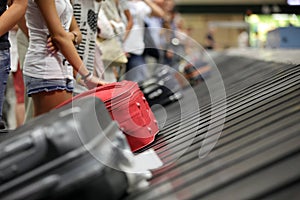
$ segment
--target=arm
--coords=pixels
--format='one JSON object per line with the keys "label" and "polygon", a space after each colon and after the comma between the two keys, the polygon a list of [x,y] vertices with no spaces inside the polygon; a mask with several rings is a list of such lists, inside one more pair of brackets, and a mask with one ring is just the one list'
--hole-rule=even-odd
{"label": "arm", "polygon": [[[55,4],[54,0],[35,0],[43,16],[50,33],[52,40],[64,56],[73,67],[75,71],[77,71],[81,76],[86,77],[89,73],[83,62],[79,56],[71,38],[69,36],[70,33],[65,31],[62,26],[59,17],[57,13]],[[87,86],[90,88],[104,84],[100,80],[90,75],[87,80]]]}
{"label": "arm", "polygon": [[20,28],[27,37],[28,39],[29,37],[28,28],[27,28],[25,16],[24,15],[18,23],[19,28]]}
{"label": "arm", "polygon": [[19,28],[17,24],[9,31],[12,31],[17,32]]}
{"label": "arm", "polygon": [[144,1],[151,9],[152,10],[151,15],[154,16],[164,18],[165,14],[164,10],[151,0],[144,0]]}
{"label": "arm", "polygon": [[133,26],[133,18],[129,10],[127,9],[128,10],[124,10],[124,13],[126,17],[127,21],[126,32],[124,36],[124,41],[125,41],[129,34],[129,33]]}
{"label": "arm", "polygon": [[27,8],[27,0],[13,0],[12,4],[11,5],[0,17],[0,36],[4,35],[6,33],[14,27],[22,17],[24,15]]}
{"label": "arm", "polygon": [[[82,42],[82,35],[76,20],[74,16],[73,16],[71,24],[69,29],[71,34],[71,36],[73,43],[77,45],[80,44],[81,40]],[[75,37],[77,38],[75,42]]]}
{"label": "arm", "polygon": [[[73,15],[72,19],[68,34],[68,36],[72,41],[74,45],[79,45],[82,40],[82,35],[76,20],[74,16]],[[53,38],[49,36],[47,41],[47,45],[48,49],[52,54],[56,54],[58,50],[58,48],[55,44],[52,39]]]}

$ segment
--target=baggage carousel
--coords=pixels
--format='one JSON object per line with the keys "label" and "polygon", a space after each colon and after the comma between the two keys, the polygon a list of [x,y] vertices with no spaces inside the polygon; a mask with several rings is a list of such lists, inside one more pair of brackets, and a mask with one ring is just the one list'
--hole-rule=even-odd
{"label": "baggage carousel", "polygon": [[294,63],[283,63],[256,59],[243,56],[221,54],[213,57],[216,65],[216,75],[212,74],[209,78],[197,85],[183,90],[184,98],[175,103],[164,107],[159,105],[151,107],[158,119],[161,130],[154,143],[139,152],[153,148],[164,164],[161,168],[155,169],[148,188],[135,192],[123,198],[127,200],[164,199],[291,199],[298,199],[300,195],[300,101],[300,66]]}

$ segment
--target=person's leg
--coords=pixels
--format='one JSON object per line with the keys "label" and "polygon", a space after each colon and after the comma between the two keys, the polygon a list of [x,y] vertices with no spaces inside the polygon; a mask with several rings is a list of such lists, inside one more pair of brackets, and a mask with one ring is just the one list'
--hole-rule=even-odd
{"label": "person's leg", "polygon": [[10,70],[10,57],[9,50],[1,50],[0,53],[0,131],[2,128],[2,130],[7,128],[5,124],[2,120],[3,102],[4,104],[5,93],[7,82],[8,77]]}
{"label": "person's leg", "polygon": [[71,98],[72,98],[72,93],[65,90],[56,90],[58,91],[44,92],[37,93],[32,95],[32,97],[34,108],[34,117],[48,112],[53,109],[60,104],[65,101]]}
{"label": "person's leg", "polygon": [[33,102],[33,106],[34,110],[33,117],[46,113],[53,109],[60,104],[67,100],[71,99],[73,95],[72,93],[74,89],[74,85],[73,80],[67,79],[42,79],[31,77],[24,75],[24,79],[26,91],[27,95],[31,96]]}
{"label": "person's leg", "polygon": [[144,57],[140,55],[137,55],[131,54],[129,58],[128,57],[128,62],[126,66],[126,72],[125,79],[128,80],[137,82],[145,80],[147,77],[147,72],[146,63]]}

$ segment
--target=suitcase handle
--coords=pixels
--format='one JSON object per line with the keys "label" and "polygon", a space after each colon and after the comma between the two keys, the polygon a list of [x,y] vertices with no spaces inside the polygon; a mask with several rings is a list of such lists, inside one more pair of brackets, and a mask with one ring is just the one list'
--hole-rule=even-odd
{"label": "suitcase handle", "polygon": [[125,84],[129,82],[127,81],[124,80],[124,81],[116,83],[112,83],[103,85],[96,88],[95,87],[95,91],[100,90],[98,89],[103,90],[109,90],[115,88],[121,88],[125,86],[123,85],[127,85]]}
{"label": "suitcase handle", "polygon": [[122,85],[117,84],[113,83],[109,84],[103,85],[102,86],[98,86],[95,88],[88,91],[87,92],[76,95],[76,98],[83,97],[89,94],[91,94],[95,93],[99,90],[110,90],[116,88],[121,88]]}
{"label": "suitcase handle", "polygon": [[2,153],[0,155],[0,160],[4,160],[5,158],[9,156],[17,153],[18,152],[24,151],[29,148],[34,146],[33,141],[30,136],[26,136],[28,137],[22,138],[22,140],[17,140],[17,139],[7,144],[0,148]]}
{"label": "suitcase handle", "polygon": [[45,160],[45,157],[48,147],[45,136],[40,129],[31,130],[31,133],[27,135],[21,135],[15,138],[11,138],[11,140],[5,141],[0,146],[1,155],[0,162],[0,173],[2,174],[0,178],[0,184],[9,180],[33,168]]}

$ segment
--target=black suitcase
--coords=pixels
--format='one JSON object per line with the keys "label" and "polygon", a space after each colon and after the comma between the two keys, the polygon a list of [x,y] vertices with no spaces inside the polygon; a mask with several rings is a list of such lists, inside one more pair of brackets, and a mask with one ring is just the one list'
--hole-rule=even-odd
{"label": "black suitcase", "polygon": [[[13,136],[0,143],[0,200],[47,199],[110,199],[114,200],[119,199],[125,194],[128,184],[125,172],[118,170],[118,164],[129,165],[130,161],[126,156],[122,154],[123,150],[130,150],[125,138],[119,130],[116,122],[112,121],[103,102],[94,97],[88,97],[74,101],[59,109],[52,111],[37,118],[15,130],[9,133]],[[104,112],[98,112],[101,108]]]}
{"label": "black suitcase", "polygon": [[144,95],[148,102],[150,106],[157,104],[164,105],[170,104],[171,103],[177,101],[183,97],[183,95],[181,91],[181,86],[178,81],[174,75],[175,72],[168,66],[161,66],[163,67],[158,67],[155,71],[153,76],[145,81],[139,82],[139,85],[144,94]]}

